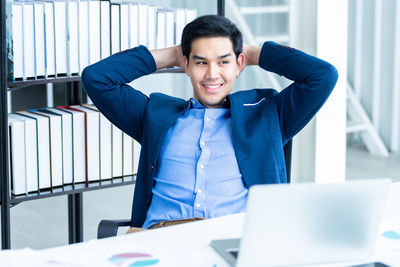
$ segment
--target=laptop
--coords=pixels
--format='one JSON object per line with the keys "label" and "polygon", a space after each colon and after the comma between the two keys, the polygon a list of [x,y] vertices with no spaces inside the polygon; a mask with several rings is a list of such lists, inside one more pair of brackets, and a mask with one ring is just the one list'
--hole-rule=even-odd
{"label": "laptop", "polygon": [[244,267],[259,266],[287,266],[361,260],[365,260],[373,254],[387,196],[391,183],[389,179],[381,179],[377,180],[364,180],[332,184],[304,184],[257,185],[250,187],[247,205],[247,210],[242,237],[241,239],[213,240],[210,245],[232,266]]}

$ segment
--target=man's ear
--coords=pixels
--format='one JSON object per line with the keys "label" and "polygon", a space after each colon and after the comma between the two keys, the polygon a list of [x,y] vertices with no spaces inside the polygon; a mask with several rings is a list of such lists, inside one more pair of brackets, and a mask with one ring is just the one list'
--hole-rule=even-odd
{"label": "man's ear", "polygon": [[184,70],[186,74],[186,75],[190,77],[189,70],[188,66],[189,62],[186,56],[182,56],[184,57]]}
{"label": "man's ear", "polygon": [[237,58],[237,62],[238,68],[237,76],[239,76],[239,75],[245,67],[245,55],[242,53],[241,52]]}

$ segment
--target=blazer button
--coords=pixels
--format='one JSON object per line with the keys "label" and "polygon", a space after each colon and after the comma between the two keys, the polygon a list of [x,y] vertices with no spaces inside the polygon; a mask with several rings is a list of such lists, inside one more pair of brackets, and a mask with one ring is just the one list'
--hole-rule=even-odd
{"label": "blazer button", "polygon": [[153,164],[149,164],[149,170],[152,171],[153,171],[154,167],[154,165]]}

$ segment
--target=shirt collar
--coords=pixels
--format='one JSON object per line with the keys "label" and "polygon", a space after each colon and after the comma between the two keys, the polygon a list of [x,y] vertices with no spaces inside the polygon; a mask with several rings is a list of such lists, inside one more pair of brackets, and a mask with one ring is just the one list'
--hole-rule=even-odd
{"label": "shirt collar", "polygon": [[[197,100],[192,97],[187,102],[186,110],[191,109],[205,109],[205,107]],[[229,109],[230,107],[230,103],[227,99],[223,99],[225,100],[221,103],[220,108]]]}

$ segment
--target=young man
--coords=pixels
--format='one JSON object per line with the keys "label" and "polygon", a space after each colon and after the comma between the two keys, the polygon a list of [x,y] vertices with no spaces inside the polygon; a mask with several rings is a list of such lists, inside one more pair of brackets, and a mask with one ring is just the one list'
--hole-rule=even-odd
{"label": "young man", "polygon": [[[181,46],[151,51],[141,46],[121,52],[88,67],[82,72],[82,82],[89,96],[103,114],[121,129],[139,142],[142,147],[132,210],[132,226],[147,228],[169,221],[191,218],[208,218],[244,211],[249,187],[255,184],[286,183],[286,174],[283,147],[293,136],[305,126],[327,99],[337,80],[337,72],[333,65],[294,49],[266,41],[262,47],[243,45],[241,32],[225,17],[209,15],[200,17],[187,25],[183,32]],[[152,93],[149,97],[127,85],[131,81],[160,69],[180,65],[191,80],[193,88],[193,97],[187,101],[159,93]],[[272,89],[253,89],[230,94],[234,82],[244,68],[249,65],[257,65],[264,69],[284,76],[294,82],[279,93]]]}

